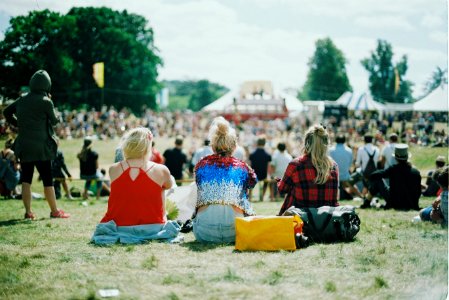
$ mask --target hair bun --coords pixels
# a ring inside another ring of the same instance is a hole
[[[217,129],[216,134],[219,135],[227,135],[228,133],[229,128],[227,124],[223,122],[217,122]]]

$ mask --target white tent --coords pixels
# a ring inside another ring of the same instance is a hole
[[[409,111],[413,111],[413,104],[411,103],[398,103],[386,102],[385,105],[385,110],[388,112],[400,112]]]
[[[202,108],[202,111],[209,112],[221,112],[226,108],[232,105],[233,103],[233,98],[237,96],[237,92],[232,90],[227,93],[213,102]]]
[[[304,106],[302,102],[294,96],[290,95],[291,94],[283,93],[282,92],[278,95],[282,98],[285,99],[285,104],[287,108],[288,112],[301,112],[304,110]]]
[[[361,111],[385,111],[385,107],[382,103],[377,102],[367,93],[360,93],[346,92],[335,101],[335,102],[342,105],[347,106],[348,110]]]
[[[227,93],[213,102],[206,106],[202,108],[202,111],[209,112],[223,112],[230,109],[233,104],[235,98],[239,98],[239,94],[237,90],[232,90]],[[304,106],[300,100],[293,96],[282,92],[278,94],[280,99],[285,99],[285,104],[287,108],[288,112],[300,112],[304,110]]]
[[[448,112],[448,97],[447,84],[444,84],[437,88],[425,97],[418,101],[413,104],[413,111],[436,112],[440,111],[443,112]]]

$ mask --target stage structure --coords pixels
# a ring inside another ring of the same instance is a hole
[[[215,112],[220,114],[227,119],[235,122],[244,121],[251,118],[256,118],[266,120],[272,120],[278,118],[284,119],[289,116],[289,113],[295,112],[303,110],[303,105],[296,97],[283,93],[275,94],[271,81],[246,81],[241,85],[239,90],[232,90],[212,103],[204,107],[201,111],[210,112]]]

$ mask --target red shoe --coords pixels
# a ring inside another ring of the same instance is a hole
[[[36,220],[36,215],[32,212],[28,213],[25,213],[24,218],[27,219],[32,220]]]
[[[56,213],[52,213],[51,211],[50,216],[50,218],[69,218],[70,216],[70,214],[64,212],[63,210],[59,209]]]

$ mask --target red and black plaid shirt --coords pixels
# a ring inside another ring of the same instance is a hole
[[[278,184],[278,189],[280,193],[287,193],[279,214],[280,215],[291,206],[294,206],[298,208],[305,207],[338,206],[339,204],[337,200],[338,190],[338,167],[334,161],[329,178],[324,184],[316,184],[315,180],[317,173],[315,168],[312,164],[311,157],[304,155],[290,162],[281,181]]]

